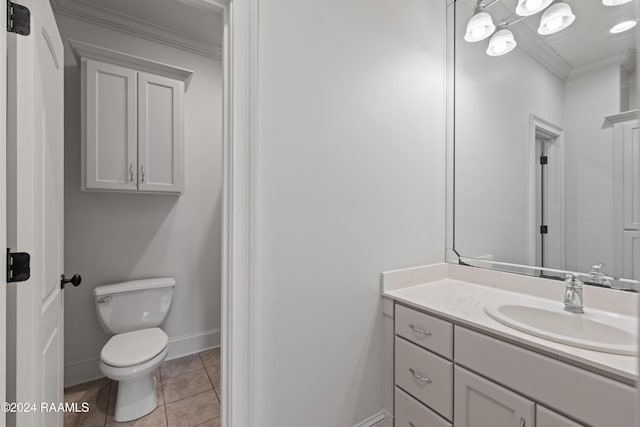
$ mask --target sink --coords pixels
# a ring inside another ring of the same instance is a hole
[[[624,355],[636,355],[638,351],[637,319],[632,317],[619,315],[602,311],[585,309],[585,314],[575,314],[564,311],[562,304],[535,302],[527,305],[511,304],[493,304],[485,306],[485,312],[493,319],[505,325],[531,335],[568,345],[581,348],[603,352]]]

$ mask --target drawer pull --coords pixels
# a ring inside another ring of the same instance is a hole
[[[432,334],[431,332],[427,330],[423,330],[416,327],[412,324],[409,325],[409,326],[415,333],[426,336],[431,336]]]
[[[520,424],[520,426],[518,427],[525,427],[525,419],[521,417]]]
[[[415,427],[415,424],[413,422],[409,422],[409,427]]]
[[[432,381],[431,379],[427,377],[423,377],[417,374],[413,368],[409,368],[409,372],[411,373],[414,378],[422,382],[427,383],[432,383]]]

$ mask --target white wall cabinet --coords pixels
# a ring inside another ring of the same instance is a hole
[[[78,42],[71,42],[71,47],[82,70],[82,190],[87,191],[104,191],[182,194],[184,186],[183,96],[191,76],[190,71]]]

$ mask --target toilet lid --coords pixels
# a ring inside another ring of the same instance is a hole
[[[127,367],[143,363],[152,359],[164,350],[168,343],[168,337],[165,332],[158,328],[151,328],[114,335],[103,348],[101,354],[102,361],[107,364],[116,367]]]

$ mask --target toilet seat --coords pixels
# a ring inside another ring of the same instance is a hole
[[[149,328],[115,335],[106,343],[101,352],[101,361],[107,365],[118,368],[130,367],[144,363],[152,359],[157,356],[166,349],[168,342],[168,337],[162,329],[158,328]]]

